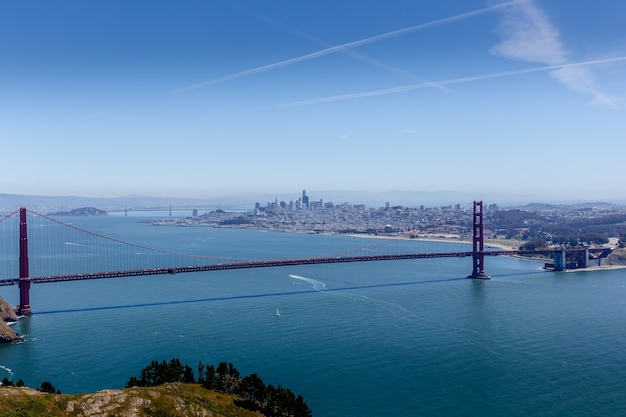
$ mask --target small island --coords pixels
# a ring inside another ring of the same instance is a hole
[[[60,216],[105,216],[109,214],[106,211],[92,207],[83,207],[81,208],[73,209],[69,211],[51,213],[51,215]]]

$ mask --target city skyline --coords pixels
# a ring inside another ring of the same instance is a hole
[[[2,5],[0,87],[0,129],[5,155],[0,170],[0,193],[34,195],[203,197],[243,194],[283,194],[299,190],[349,190],[379,193],[390,191],[460,191],[477,197],[496,194],[541,196],[566,200],[625,200],[626,186],[618,174],[626,150],[623,98],[626,94],[626,33],[622,21],[624,6],[616,0],[599,3],[537,0],[497,1],[488,0],[421,2],[302,3],[231,1],[211,2],[119,2],[88,3],[63,1],[15,3]]]

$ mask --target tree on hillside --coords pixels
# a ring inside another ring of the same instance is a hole
[[[61,392],[57,390],[56,389],[49,381],[45,381],[41,383],[40,391],[47,393],[51,393],[53,394],[55,393],[60,394]]]
[[[312,413],[301,395],[297,396],[290,390],[281,386],[275,387],[271,385],[266,386],[261,378],[255,374],[241,378],[239,371],[229,362],[220,362],[217,367],[210,365],[206,366],[200,361],[198,365],[198,378],[197,382],[205,388],[231,395],[240,396],[241,400],[237,400],[239,405],[250,410],[259,411],[269,417],[311,417]],[[156,386],[169,382],[196,383],[191,367],[182,364],[177,358],[168,361],[153,361],[141,371],[139,378],[131,377],[125,387],[140,386]],[[54,387],[45,386],[46,389],[54,389]]]
[[[545,239],[541,238],[535,238],[531,241],[525,243],[520,246],[520,250],[533,250],[542,249],[546,247],[546,243]]]
[[[167,382],[173,382],[194,383],[195,380],[192,369],[187,365],[183,365],[178,358],[173,358],[169,363],[164,360],[161,362],[153,361],[141,371],[139,378],[131,377],[126,385],[127,387],[138,386],[148,387],[151,386],[157,386]]]
[[[605,244],[609,242],[609,239],[607,235],[602,233],[596,232],[587,232],[589,233],[584,233],[580,235],[580,241],[583,242],[590,244]]]
[[[214,365],[204,366],[201,361],[199,367],[203,370],[199,377],[198,381],[204,388],[213,390],[216,389],[217,384],[216,371]]]
[[[235,392],[241,380],[239,371],[234,367],[232,363],[220,362],[216,370],[216,389],[217,391],[230,394]]]
[[[282,416],[299,417],[312,417],[312,413],[308,407],[302,396],[297,396],[290,390],[279,385],[275,387],[270,384],[267,387],[267,394],[266,401],[262,409],[263,414],[269,417],[278,417]]]
[[[552,239],[553,243],[559,245],[566,247],[574,247],[578,246],[579,242],[578,238],[576,235],[572,234],[567,234],[569,235],[555,235]]]
[[[264,403],[266,399],[266,387],[262,379],[258,375],[253,373],[251,375],[244,377],[241,381],[238,392],[243,398],[251,402]]]

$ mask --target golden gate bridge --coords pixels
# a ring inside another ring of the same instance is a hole
[[[579,259],[578,265],[586,266],[589,252],[595,252],[606,257],[608,249],[485,250],[483,202],[477,201],[473,202],[472,224],[472,251],[441,251],[440,245],[435,249],[418,239],[382,239],[368,246],[329,255],[280,259],[243,260],[186,254],[134,244],[86,230],[25,208],[20,208],[0,218],[0,286],[19,285],[20,302],[16,312],[21,315],[31,315],[30,290],[31,283],[41,283],[182,273],[191,272],[322,264],[454,257],[471,257],[473,266],[468,278],[479,279],[489,279],[484,269],[484,256],[511,255],[549,255],[554,257],[553,269],[558,271],[567,268],[567,257]]]

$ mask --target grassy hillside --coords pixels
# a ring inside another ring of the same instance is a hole
[[[0,416],[7,417],[56,417],[123,416],[184,417],[206,416],[223,417],[259,417],[261,414],[246,410],[235,405],[231,396],[207,390],[196,384],[167,383],[156,387],[136,387],[119,390],[106,390],[90,394],[48,394],[28,388],[6,387],[0,388]]]

